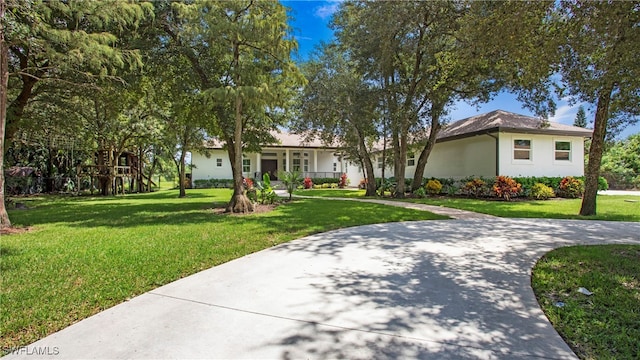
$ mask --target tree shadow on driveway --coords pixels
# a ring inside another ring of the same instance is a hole
[[[319,257],[332,257],[335,261],[331,267],[301,275],[318,296],[301,302],[289,304],[292,311],[287,317],[305,320],[279,337],[279,341],[266,345],[283,347],[282,358],[316,357],[321,358],[509,358],[520,357],[561,359],[576,357],[549,323],[538,305],[530,285],[531,268],[541,256],[554,248],[574,244],[639,243],[640,224],[584,221],[522,220],[478,220],[399,223],[367,226],[316,235],[277,247],[276,252],[311,253]]]

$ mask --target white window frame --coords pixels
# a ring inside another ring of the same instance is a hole
[[[292,171],[295,171],[299,172],[301,168],[301,163],[299,158],[296,158],[292,159]]]
[[[572,152],[573,147],[572,142],[571,140],[563,139],[554,139],[553,144],[553,151],[554,161],[560,163],[571,163],[573,159]],[[557,144],[560,143],[568,143],[569,145],[569,150],[558,150],[557,148]],[[566,159],[558,159],[558,154],[560,153],[564,153],[568,155]]]
[[[378,157],[377,160],[377,167],[378,169],[382,169],[383,167],[383,159],[382,157]]]
[[[415,153],[412,152],[407,154],[407,165],[408,167],[413,166],[415,166],[415,161],[416,163],[415,157]]]
[[[303,171],[305,172],[309,172],[309,159],[305,159],[307,158],[303,159]]]
[[[512,150],[511,155],[513,161],[520,163],[529,163],[533,162],[533,149],[534,147],[532,138],[527,137],[513,137],[511,142],[512,146]],[[529,149],[520,149],[516,148],[516,141],[529,141]],[[518,158],[516,156],[516,151],[528,151],[529,154],[528,159]]]
[[[222,158],[216,158],[216,167],[222,167],[223,162]]]
[[[242,169],[243,173],[250,173],[251,171],[251,159],[247,158],[243,158],[242,161]]]

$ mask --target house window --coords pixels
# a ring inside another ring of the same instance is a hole
[[[407,156],[407,166],[415,166],[415,154],[413,153],[408,153]]]
[[[514,160],[531,160],[531,140],[525,139],[514,139]]]
[[[243,159],[242,162],[242,166],[243,172],[247,173],[251,172],[251,164],[250,159]]]
[[[337,163],[334,162],[333,165],[333,172],[337,172]]]
[[[293,163],[292,170],[295,171],[299,172],[300,170],[300,159],[293,159]]]
[[[304,172],[308,172],[309,170],[309,159],[303,159],[303,170]]]
[[[555,160],[560,161],[570,161],[571,159],[571,142],[567,141],[555,141]]]
[[[383,158],[381,157],[380,156],[377,160],[377,167],[378,169],[382,169],[383,167]]]
[[[222,167],[222,160],[221,158],[217,158],[216,161],[216,166],[218,167]]]

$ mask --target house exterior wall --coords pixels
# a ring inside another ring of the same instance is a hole
[[[426,178],[434,177],[439,178],[462,178],[470,176],[479,176],[488,177],[495,176],[496,168],[496,143],[495,139],[487,135],[481,135],[476,137],[454,140],[440,143],[436,143],[431,153],[426,166],[424,174]],[[405,169],[405,178],[413,178],[415,175],[415,165],[411,166],[408,163]],[[376,177],[380,177],[382,172],[378,165],[378,158],[374,163],[374,172]],[[385,177],[389,177],[394,176],[392,167],[387,166],[385,170]],[[420,153],[416,151],[414,154],[414,163],[417,164]]]
[[[492,137],[488,135],[479,135],[474,137],[436,143],[426,166],[424,176],[427,178],[433,177],[440,178],[462,178],[472,176],[492,177],[496,175],[496,140]],[[411,168],[409,177],[414,177],[415,167]]]
[[[584,175],[584,138],[580,137],[504,133],[500,133],[499,137],[500,141],[500,158],[499,162],[500,174],[513,177],[520,176],[557,176],[561,177],[568,176],[580,176]],[[530,141],[530,159],[514,159],[515,140],[526,140]],[[556,142],[566,143],[570,143],[570,150],[568,156],[569,160],[556,160]]]
[[[496,158],[498,158],[498,175],[517,176],[584,176],[584,137],[498,133],[499,157],[496,156],[496,139],[488,134],[438,143],[434,147],[425,170],[425,177],[448,178],[458,179],[473,176],[492,177],[496,175]],[[261,154],[252,153],[244,155],[250,162],[250,172],[243,172],[244,176],[253,178],[261,170],[260,159],[277,159],[278,171],[285,171],[287,150],[289,154],[288,170],[293,170],[294,153],[300,152],[301,172],[304,172],[302,159],[308,159],[310,175],[314,177],[328,177],[335,173],[347,173],[351,186],[357,186],[363,177],[362,170],[358,164],[343,160],[334,155],[335,149],[288,148],[265,148]],[[199,153],[192,153],[192,163],[196,166],[192,171],[192,180],[205,179],[232,179],[231,165],[226,150],[212,149],[210,159]],[[529,159],[514,159],[515,140],[525,140],[530,144]],[[570,151],[561,150],[568,159],[557,160],[556,142],[570,145]],[[414,178],[415,166],[406,166],[405,178]],[[381,172],[376,157],[373,162],[375,176],[380,178]],[[386,167],[385,177],[393,177],[393,169]],[[416,164],[420,153],[415,152]],[[309,156],[304,156],[305,151]]]
[[[193,165],[196,165],[192,170],[192,180],[211,179],[232,179],[232,173],[231,164],[229,160],[227,152],[223,150],[214,149],[210,151],[210,158],[208,158],[202,154],[194,152],[191,159]],[[217,166],[218,160],[216,159],[221,159],[221,166]]]
[[[244,154],[243,159],[249,160],[249,172],[243,171],[243,176],[252,178],[261,176],[262,169],[261,160],[277,160],[277,171],[293,170],[294,158],[300,158],[300,173],[307,173],[314,177],[331,177],[338,173],[347,172],[352,184],[357,185],[362,177],[359,173],[357,165],[350,164],[345,160],[341,162],[339,158],[334,155],[335,149],[316,149],[302,148],[298,149],[264,148],[261,154],[253,153]],[[192,171],[192,180],[209,179],[232,179],[232,171],[227,151],[219,149],[210,149],[210,158],[198,153],[192,153],[192,162],[195,166]],[[305,158],[308,162],[307,172],[305,171],[304,162]],[[287,151],[289,156],[287,161]]]

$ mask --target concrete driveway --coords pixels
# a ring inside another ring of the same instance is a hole
[[[640,223],[495,218],[394,223],[356,227],[310,236],[232,261],[159,288],[80,322],[22,349],[8,358],[41,358],[83,358],[126,359],[131,358],[326,359],[331,358],[376,359],[509,359],[513,358],[574,359],[574,355],[552,327],[538,306],[530,285],[530,269],[542,255],[551,249],[572,244],[640,243]]]

